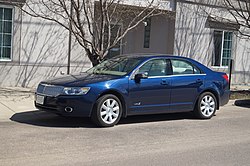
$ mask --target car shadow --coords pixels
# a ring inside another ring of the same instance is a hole
[[[188,112],[184,112],[182,113],[174,113],[162,114],[146,115],[142,115],[130,116],[126,118],[122,118],[118,124],[118,125],[136,123],[144,123],[153,122],[168,121],[185,120],[185,119],[194,120],[195,118],[193,114],[194,113]]]
[[[38,126],[45,127],[49,127],[70,128],[77,128],[81,127],[86,128],[98,128],[97,126],[93,124],[90,118],[81,118],[69,117],[65,117],[50,113],[42,111],[30,111],[28,112],[16,113],[9,119],[12,121],[20,123]],[[171,121],[189,119],[194,119],[194,117],[192,113],[170,113],[172,114],[168,114],[146,115],[142,115],[130,116],[126,118],[122,118],[118,124],[119,125],[138,123],[158,122],[161,121]]]
[[[243,99],[241,100],[236,100],[234,104],[237,106],[243,107],[250,108],[250,99]]]
[[[90,119],[88,118],[84,118],[66,117],[57,115],[52,113],[41,111],[30,111],[26,112],[23,112],[14,114],[10,119],[12,121],[20,123],[38,126],[47,127],[54,127],[73,128],[77,128],[82,127],[89,128],[93,128],[97,127],[93,124],[92,124]]]

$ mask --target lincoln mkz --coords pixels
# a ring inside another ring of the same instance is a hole
[[[138,55],[123,55],[112,58],[105,61],[83,73],[76,75],[69,75],[55,78],[45,81],[39,83],[35,96],[35,106],[40,110],[51,112],[64,116],[83,117],[90,117],[97,126],[109,127],[118,123],[121,117],[125,117],[133,115],[169,113],[180,112],[193,112],[199,119],[210,119],[220,107],[226,104],[229,100],[229,84],[227,74],[213,71],[197,61],[187,58],[178,56],[162,55]]]

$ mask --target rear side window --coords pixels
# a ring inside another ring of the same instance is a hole
[[[186,61],[182,60],[171,60],[173,72],[173,75],[178,75],[193,74],[201,74],[201,72],[198,68],[194,66],[190,63]]]

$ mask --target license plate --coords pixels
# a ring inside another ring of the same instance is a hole
[[[39,104],[43,105],[44,103],[44,99],[45,97],[41,95],[36,95],[36,103]]]

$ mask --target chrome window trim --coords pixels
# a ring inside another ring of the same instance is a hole
[[[147,60],[136,68],[137,69],[134,69],[129,78],[129,80],[133,80],[136,72],[140,69],[139,68],[149,61],[151,60],[160,59],[170,60],[171,62],[171,58],[167,57],[157,57],[155,58],[151,58]],[[205,73],[202,73],[198,74],[183,74],[177,75],[171,74],[173,75],[159,76],[151,76],[147,78],[160,78],[169,77],[184,76],[194,76],[201,75],[199,76],[204,75],[208,75]],[[193,65],[190,61],[189,64],[190,62],[193,67],[194,65],[194,63]],[[198,66],[194,66],[196,67],[200,70],[202,70],[197,67]],[[175,59],[174,57],[173,59]]]
[[[152,76],[147,78],[159,78],[172,77],[177,77],[181,76],[179,77],[188,76],[196,76],[207,75],[205,74],[184,74],[180,75],[174,75],[160,76]]]

